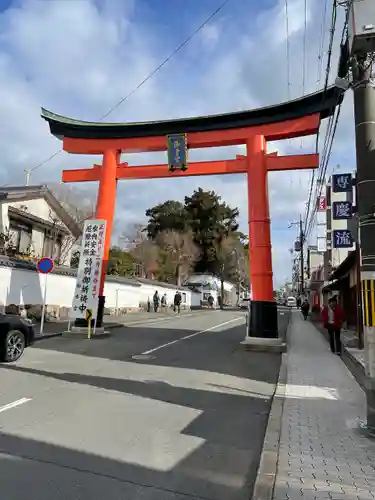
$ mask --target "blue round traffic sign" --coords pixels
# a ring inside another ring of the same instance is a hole
[[[53,270],[54,266],[53,260],[49,258],[45,257],[46,258],[42,258],[38,261],[37,266],[39,273],[46,274],[50,273]]]

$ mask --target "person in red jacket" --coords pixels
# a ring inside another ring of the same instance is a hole
[[[341,329],[343,321],[343,312],[337,301],[337,297],[333,297],[329,300],[329,304],[323,308],[322,314],[322,318],[324,326],[328,331],[330,343],[331,352],[340,355],[341,353]]]

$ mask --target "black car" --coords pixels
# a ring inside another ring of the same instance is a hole
[[[13,362],[18,360],[22,355],[25,348],[33,344],[35,337],[35,332],[31,321],[22,317],[17,315],[5,314],[0,314],[0,362]]]

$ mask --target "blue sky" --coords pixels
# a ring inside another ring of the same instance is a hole
[[[62,146],[50,135],[46,123],[40,119],[40,105],[58,113],[82,119],[96,120],[136,86],[156,67],[221,4],[220,0],[20,0],[15,2],[0,0],[0,102],[2,163],[0,169],[0,183],[24,183],[24,169],[35,166]],[[108,121],[139,121],[234,111],[270,105],[287,99],[286,39],[284,0],[231,0],[205,28],[146,84],[109,116]],[[170,197],[181,199],[199,186],[217,191],[228,204],[239,206],[241,229],[247,233],[247,199],[245,179],[241,176],[225,177],[213,176],[180,180],[123,182],[119,185],[116,214],[116,235],[121,234],[129,223],[143,222],[145,209]],[[289,222],[298,218],[307,200],[309,172],[270,174],[269,185],[273,238],[275,283],[279,285],[291,274],[291,260],[289,251],[297,229],[288,229]],[[331,0],[308,0],[306,68],[306,94],[323,86],[323,79],[318,83],[320,35],[324,2],[328,2],[329,13]],[[291,98],[302,95],[303,41],[304,37],[304,0],[289,0]],[[343,170],[354,170],[354,143],[351,94],[345,100],[330,167],[340,163]],[[97,158],[75,157],[64,153],[32,172],[32,183],[57,182],[63,168],[89,167]],[[302,140],[272,144],[281,154],[313,152],[314,140],[307,138]],[[191,160],[229,158],[242,151],[239,147],[192,151]],[[165,161],[165,155],[128,155],[126,160],[133,164]],[[95,185],[79,185],[80,196],[94,200]],[[329,22],[327,15],[324,31],[327,46]],[[335,72],[338,46],[336,43],[332,67]],[[320,75],[324,76],[325,54]]]

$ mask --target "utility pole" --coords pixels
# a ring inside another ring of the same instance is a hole
[[[301,279],[301,283],[300,292],[301,298],[304,294],[304,240],[303,223],[301,215],[300,217],[299,225],[300,231],[299,239],[300,241],[300,251]]]
[[[31,169],[29,168],[27,169],[25,169],[25,177],[26,175],[25,184],[27,186],[29,186],[30,182],[31,173]]]
[[[358,202],[359,236],[360,254],[361,260],[360,273],[363,303],[364,342],[366,352],[367,365],[366,369],[367,375],[366,393],[367,397],[367,427],[369,431],[375,432],[375,316],[374,312],[375,304],[375,174],[375,92],[373,74],[373,64],[374,54],[365,54],[352,57],[352,66],[354,102],[357,172],[356,198]]]
[[[294,222],[290,223],[289,228],[293,226],[294,225],[298,225],[299,227],[299,236],[295,246],[295,250],[300,252],[300,288],[299,292],[301,297],[303,296],[304,292],[304,250],[305,237],[303,229],[303,222],[301,214],[299,222]]]

